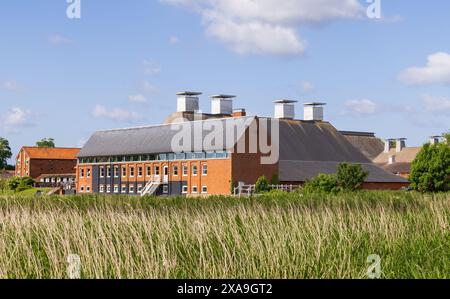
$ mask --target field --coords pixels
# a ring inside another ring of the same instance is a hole
[[[429,195],[401,192],[361,192],[359,193],[335,195],[277,194],[248,199],[214,197],[206,199],[103,197],[99,196],[51,197],[34,198],[30,196],[0,195],[0,278],[67,278],[68,255],[75,254],[81,256],[81,278],[367,278],[368,256],[374,254],[381,256],[381,278],[450,278],[450,194]]]

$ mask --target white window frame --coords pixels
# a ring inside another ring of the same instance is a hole
[[[127,185],[123,184],[122,183],[121,190],[122,195],[123,194],[127,193]]]
[[[193,165],[192,168],[192,176],[198,176],[198,167],[197,165]]]
[[[134,194],[135,192],[134,184],[130,184],[132,185],[129,185],[129,192],[130,194]]]
[[[156,165],[154,168],[154,171],[155,177],[159,177],[160,175],[160,166]]]
[[[189,189],[187,185],[183,185],[182,188],[182,194],[188,194],[188,191]]]
[[[149,177],[150,177],[152,172],[151,171],[152,167],[150,166],[146,166],[146,176]]]
[[[89,168],[87,169],[86,170],[86,177],[89,178],[91,177],[91,169]]]
[[[106,172],[107,178],[111,178],[111,168],[109,165],[106,169]]]
[[[205,184],[203,187],[202,185],[202,194],[208,194],[208,188]]]
[[[85,186],[81,186],[80,189],[80,193],[84,193],[85,189]]]
[[[115,184],[117,185],[114,185],[114,193],[117,194],[119,193],[119,185]]]
[[[174,165],[173,168],[173,176],[178,177],[179,175],[179,169],[178,165]]]
[[[106,192],[107,193],[111,193],[111,185],[107,185]]]
[[[132,179],[135,175],[135,168],[134,166],[130,166],[129,169],[129,177],[132,177]]]
[[[125,167],[121,167],[121,173],[123,178],[126,178],[127,176],[127,167],[123,166]]]
[[[104,178],[105,176],[105,167],[101,166],[103,167],[100,167],[100,178]]]
[[[138,176],[139,178],[143,177],[143,167],[142,166],[138,166],[138,170],[137,174],[138,172]]]
[[[86,193],[90,193],[91,191],[91,190],[90,186],[86,186]]]
[[[190,166],[186,165],[181,166],[183,167],[183,177],[187,177],[189,174],[189,167]]]
[[[137,189],[137,193],[140,194],[142,193],[143,189],[143,185],[142,184],[138,184]]]
[[[104,185],[100,185],[99,187],[99,191],[100,193],[104,193],[105,189]]]
[[[194,194],[198,194],[198,186],[192,186],[192,193]]]
[[[80,171],[80,178],[84,178],[85,173],[83,168],[81,168]]]
[[[118,166],[114,166],[114,176],[115,178],[119,178],[119,173],[120,171]]]
[[[205,164],[202,164],[202,176],[207,176],[208,172],[208,166],[205,162]]]

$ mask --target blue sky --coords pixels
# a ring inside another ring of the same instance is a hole
[[[81,0],[81,19],[69,19],[66,14],[67,4],[65,0],[16,0],[0,2],[0,136],[9,139],[15,154],[21,145],[32,145],[41,138],[54,137],[58,146],[80,146],[96,130],[161,123],[176,107],[175,92],[183,90],[202,91],[201,108],[206,112],[211,111],[208,95],[221,93],[238,95],[234,107],[247,109],[248,113],[266,116],[273,115],[273,100],[285,98],[306,102],[314,100],[326,102],[326,119],[342,130],[372,131],[382,138],[408,137],[408,145],[420,145],[430,137],[450,129],[450,59],[449,19],[450,2],[445,0],[422,1],[382,0],[382,19],[371,19],[366,16],[367,1],[349,0],[280,0],[252,0],[135,0],[131,1]],[[300,104],[297,109],[297,118],[303,117]]]

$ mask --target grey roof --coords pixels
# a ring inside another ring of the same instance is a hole
[[[320,161],[354,162],[365,163],[372,162],[357,149],[351,145],[347,139],[341,134],[328,122],[312,121],[284,120],[280,120],[280,160]]]
[[[363,153],[367,158],[371,160],[375,159],[378,155],[384,151],[384,142],[376,137],[374,133],[352,132],[341,131],[340,133],[344,135],[344,136],[352,145]]]
[[[313,161],[295,161],[283,160],[280,161],[279,180],[285,182],[304,182],[322,173],[327,174],[333,174],[337,172],[339,162]],[[369,175],[365,182],[376,183],[406,183],[409,182],[405,179],[387,172],[374,164],[370,163],[361,163],[364,170],[369,172]]]
[[[199,122],[207,122],[213,126],[215,125],[220,126],[225,130],[227,121],[233,118],[226,118],[224,119],[213,119],[180,123],[176,124],[170,124],[122,129],[103,131],[99,131],[93,134],[79,153],[78,157],[115,156],[128,155],[149,154],[168,153],[173,152],[172,147],[172,141],[174,137],[179,131],[173,129],[173,126],[180,125],[194,125]],[[225,139],[222,146],[220,145],[199,149],[194,148],[193,135],[191,137],[191,149],[188,151],[207,151],[226,150],[231,149],[240,137],[235,133],[231,146],[226,146]],[[255,117],[241,117],[242,121],[248,123],[255,119]],[[202,141],[209,132],[202,130],[203,136]],[[224,131],[224,140],[226,135]]]

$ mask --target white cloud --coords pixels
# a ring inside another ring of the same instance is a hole
[[[300,82],[301,89],[305,92],[307,93],[311,92],[315,90],[315,87],[311,82],[307,81],[304,81]]]
[[[430,112],[437,113],[446,113],[450,112],[450,98],[446,97],[440,97],[425,94],[421,96],[422,102],[426,110]]]
[[[313,23],[320,23],[338,19],[357,18],[363,14],[364,10],[358,0],[260,0],[256,1],[252,0],[161,0],[164,2],[175,5],[187,7],[201,14],[208,35],[226,44],[234,51],[240,54],[298,55],[302,55],[306,48],[306,44],[298,35],[296,26]]]
[[[372,115],[380,111],[379,110],[378,104],[370,100],[366,99],[361,99],[363,100],[352,100],[345,102],[346,110],[345,114],[349,114],[357,116],[370,115]]]
[[[153,76],[156,75],[160,74],[161,70],[161,67],[156,63],[151,61],[145,60],[143,62],[144,70],[145,74]]]
[[[0,122],[5,131],[12,132],[18,132],[19,128],[26,127],[34,126],[32,119],[35,115],[29,110],[18,107],[14,107],[9,109],[8,113],[3,116],[0,120]]]
[[[407,69],[401,73],[399,77],[401,81],[407,84],[414,85],[418,85],[438,83],[450,84],[450,54],[442,52],[438,52],[428,56],[427,65],[423,67],[412,67]]]
[[[69,44],[73,43],[73,40],[67,37],[57,34],[53,34],[48,37],[48,42],[54,45],[58,45]]]
[[[173,45],[180,43],[180,39],[176,36],[171,36],[169,39],[169,43]]]
[[[141,85],[142,90],[148,93],[154,94],[159,92],[159,89],[154,85],[148,81],[143,81]]]
[[[15,92],[19,92],[23,91],[23,87],[19,85],[16,81],[12,80],[8,81],[6,81],[2,84],[4,89],[8,90],[9,91]]]
[[[124,109],[120,108],[114,108],[110,110],[109,110],[104,106],[100,105],[96,105],[92,113],[93,116],[97,118],[106,118],[114,121],[131,122],[141,119],[141,115],[138,113]]]
[[[130,95],[128,98],[129,102],[136,103],[147,103],[148,101],[148,99],[144,96],[141,94],[138,94],[134,95]]]

